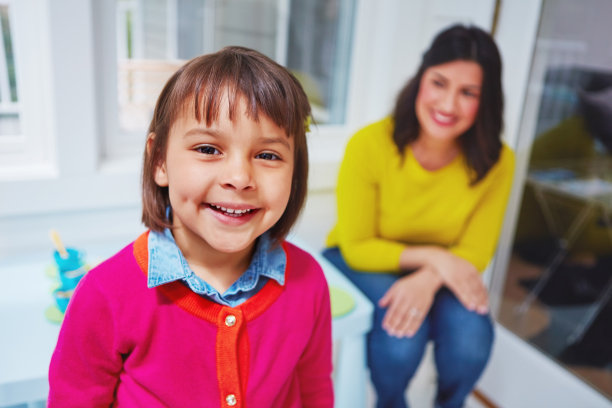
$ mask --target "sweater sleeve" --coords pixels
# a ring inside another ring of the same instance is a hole
[[[383,175],[382,166],[385,161],[390,159],[381,148],[380,143],[381,132],[385,131],[392,126],[390,122],[384,121],[365,128],[355,134],[348,143],[339,172],[336,191],[338,219],[335,232],[339,248],[348,265],[352,268],[365,271],[399,271],[399,259],[405,245],[396,241],[380,238],[378,225],[379,209],[379,180]]]
[[[332,370],[331,311],[329,292],[325,279],[322,277],[322,282],[313,302],[315,317],[315,324],[310,336],[309,342],[300,358],[297,367],[302,402],[302,406],[306,408],[332,408],[334,400],[331,374]],[[324,273],[320,272],[321,278]]]
[[[471,262],[482,273],[494,255],[504,218],[505,211],[512,185],[514,169],[514,154],[508,147],[504,145],[500,159],[493,169],[487,191],[481,197],[470,218],[460,239],[450,250],[454,254]]]
[[[90,271],[80,282],[71,299],[60,331],[58,341],[50,363],[49,376],[50,389],[47,407],[109,407],[113,402],[115,389],[122,366],[122,357],[115,349],[115,330],[112,311],[108,299],[99,289],[91,274],[95,271]]]

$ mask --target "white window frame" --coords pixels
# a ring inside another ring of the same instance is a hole
[[[17,85],[17,102],[10,105],[19,116],[20,130],[19,134],[0,137],[0,183],[6,180],[21,180],[38,177],[47,177],[53,174],[52,160],[55,155],[53,136],[48,132],[51,116],[48,109],[48,97],[50,93],[50,81],[46,80],[48,47],[41,46],[39,34],[45,30],[46,22],[44,10],[31,7],[32,0],[1,0],[0,4],[8,6],[11,35]]]
[[[93,20],[90,1],[68,0],[57,1],[41,0],[20,0],[12,3],[15,8],[15,14],[27,20],[16,20],[15,25],[16,39],[29,41],[27,45],[16,44],[16,51],[19,56],[21,85],[28,84],[30,88],[23,91],[24,107],[24,127],[37,123],[44,124],[36,133],[28,131],[28,135],[40,135],[46,139],[40,141],[47,155],[42,162],[28,162],[23,164],[31,168],[18,175],[14,173],[13,180],[0,180],[0,189],[4,198],[0,202],[0,217],[12,217],[54,212],[90,209],[135,202],[138,196],[137,192],[121,191],[127,188],[121,176],[103,171],[99,168],[96,106],[95,65],[92,57],[94,48],[93,33],[86,23]],[[34,104],[27,106],[25,100],[35,100],[35,96],[42,96],[39,101],[45,105],[38,109]],[[41,82],[39,89],[32,89],[37,80]],[[31,35],[17,36],[27,30]],[[30,55],[19,55],[26,49]],[[40,18],[32,21],[32,16]],[[18,174],[21,169],[13,169]]]

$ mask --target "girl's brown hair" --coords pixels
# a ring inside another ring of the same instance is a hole
[[[173,225],[167,210],[170,206],[168,188],[155,184],[154,175],[156,168],[164,162],[170,129],[177,118],[190,106],[195,106],[193,113],[197,121],[204,121],[208,127],[218,119],[222,97],[227,92],[229,103],[229,120],[234,121],[239,97],[243,97],[246,103],[247,115],[256,122],[260,114],[265,115],[294,139],[294,166],[290,198],[287,206],[279,221],[270,229],[271,239],[279,241],[285,237],[297,219],[304,203],[307,191],[308,155],[305,134],[311,111],[307,96],[297,79],[285,68],[257,51],[242,47],[227,47],[217,52],[197,57],[189,61],[171,76],[165,85],[157,101],[148,132],[154,136],[150,145],[145,149],[142,176],[142,223],[152,230],[160,231]]]
[[[401,154],[404,155],[405,147],[418,138],[420,127],[415,109],[416,99],[424,72],[430,67],[458,60],[473,61],[482,66],[483,78],[479,108],[475,122],[459,139],[460,146],[469,166],[473,172],[472,185],[483,179],[499,158],[502,146],[501,133],[503,126],[503,94],[501,80],[502,65],[498,49],[491,35],[479,28],[472,26],[454,25],[439,33],[423,56],[421,64],[416,74],[399,93],[393,113],[394,125],[393,139]]]

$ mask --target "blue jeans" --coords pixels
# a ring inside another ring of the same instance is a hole
[[[382,328],[382,322],[386,309],[378,307],[377,303],[392,284],[403,275],[395,273],[370,273],[355,271],[346,264],[337,247],[323,250],[323,255],[357,286],[370,300],[375,306],[373,327],[367,338],[367,359],[373,384],[377,394],[377,408],[404,408],[408,406],[404,396],[408,385],[423,357],[426,345],[429,340],[433,340],[435,361],[438,374],[438,384],[435,403],[437,407],[461,407],[484,369],[489,358],[493,340],[493,327],[490,317],[467,310],[456,298],[452,292],[445,288],[440,289],[435,296],[432,306],[422,325],[412,338],[396,338],[388,335]]]

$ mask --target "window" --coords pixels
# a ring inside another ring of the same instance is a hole
[[[227,45],[240,45],[256,49],[288,67],[301,82],[312,104],[314,120],[320,125],[345,123],[355,2],[345,0],[191,0],[117,0],[115,4],[115,25],[116,47],[115,55],[103,54],[101,62],[116,61],[116,75],[106,76],[103,88],[106,113],[104,138],[105,156],[109,158],[132,156],[141,149],[157,96],[168,78],[187,60],[202,54],[215,51]]]
[[[4,2],[0,2],[0,32],[1,36],[0,41],[0,151],[6,159],[4,161],[5,167],[9,161],[9,154],[14,155],[24,150],[24,137],[21,127],[20,109],[17,84],[16,62],[13,50],[12,17],[12,8],[9,3]]]
[[[45,109],[45,101],[47,97],[47,88],[43,81],[45,51],[40,49],[40,38],[41,30],[45,25],[40,22],[44,13],[39,9],[30,10],[31,0],[16,1],[0,0],[0,180],[23,179],[50,174],[50,162],[54,152],[50,145],[50,132],[46,131],[47,117]]]
[[[20,126],[19,109],[17,89],[15,63],[12,40],[10,19],[9,16],[9,6],[5,4],[0,4],[0,31],[2,37],[0,41],[0,138],[13,137],[20,134]]]

